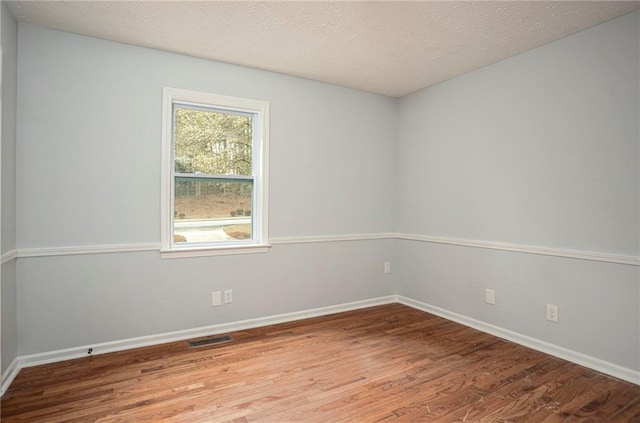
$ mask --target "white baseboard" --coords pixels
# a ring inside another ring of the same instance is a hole
[[[391,295],[382,297],[301,311],[215,325],[103,343],[16,357],[2,376],[1,395],[4,393],[22,368],[72,359],[86,357],[89,347],[93,350],[91,355],[96,355],[206,336],[220,334],[283,323],[397,302],[422,311],[427,312],[515,343],[549,354],[635,384],[640,385],[640,372],[571,350],[514,332],[425,303],[398,295]]]
[[[42,353],[20,356],[16,359],[18,371],[23,368],[84,357],[88,356],[88,349],[92,349],[91,355],[95,355],[172,342],[206,336],[232,332],[321,316],[397,302],[397,295],[388,296],[295,312],[208,326],[172,332],[89,345]]]
[[[640,386],[640,372],[635,370],[624,367],[553,344],[496,326],[462,315],[425,303],[402,296],[398,296],[398,302],[416,309],[447,319],[512,342],[583,366],[635,384]]]
[[[0,397],[4,394],[19,372],[20,370],[18,359],[19,358],[15,358],[10,364],[6,370],[2,375],[0,387]]]

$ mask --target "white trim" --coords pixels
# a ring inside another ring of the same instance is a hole
[[[19,358],[14,358],[6,370],[2,375],[0,387],[0,398],[6,392],[10,385],[18,374],[22,367],[19,366]]]
[[[471,240],[402,233],[384,232],[382,233],[334,235],[280,237],[269,238],[269,243],[261,245],[250,245],[256,249],[267,248],[272,245],[337,242],[394,239],[453,245],[549,256],[611,263],[626,265],[640,266],[640,256],[625,256],[602,253],[570,250],[547,247],[541,247],[486,241]],[[103,245],[61,247],[28,248],[9,251],[2,256],[2,263],[18,258],[90,254],[148,251],[161,251],[161,244],[151,243]],[[181,250],[173,249],[171,253],[191,257],[217,254],[205,254],[205,250],[212,250],[216,247],[199,250],[197,248]],[[202,254],[187,254],[188,251],[202,251]],[[239,250],[248,246],[239,245]]]
[[[310,243],[337,242],[371,240],[394,239],[396,234],[392,233],[373,233],[371,234],[358,234],[338,235],[316,236],[288,237],[276,237],[270,239],[270,243],[274,245]]]
[[[3,263],[14,258],[21,258],[74,255],[119,253],[130,252],[159,251],[163,254],[166,253],[161,250],[161,244],[153,243],[141,243],[137,244],[125,244],[90,246],[53,247],[37,248],[27,248],[10,251],[3,256]],[[265,252],[273,245],[330,242],[338,242],[368,240],[394,239],[395,233],[374,233],[372,234],[356,234],[298,237],[281,237],[271,238],[267,244],[259,245],[239,245],[231,247],[225,246],[226,251],[232,248],[248,250],[252,248],[256,251],[245,251],[249,252]],[[199,248],[186,248],[182,251],[177,249],[171,250],[167,257],[179,256],[186,257],[196,257],[220,254],[224,254],[224,251],[214,251],[215,247]],[[231,252],[232,254],[243,252],[241,251]]]
[[[93,254],[116,253],[151,251],[158,251],[160,248],[160,244],[152,243],[145,244],[142,243],[138,244],[101,245],[87,246],[55,247],[18,249],[16,257],[21,258],[55,256],[76,255]]]
[[[164,87],[162,101],[163,110],[162,115],[161,196],[161,240],[162,258],[188,257],[269,251],[263,248],[268,239],[268,217],[269,155],[269,102],[260,100],[227,96],[204,92]],[[193,247],[193,252],[187,253],[187,248],[178,248],[174,246],[173,238],[174,190],[173,111],[175,103],[247,113],[253,116],[252,175],[254,191],[252,197],[253,241],[254,252],[246,248],[233,248],[236,246],[212,243],[205,248]],[[226,248],[226,252],[221,251]]]
[[[393,295],[353,302],[270,316],[208,326],[122,340],[83,346],[48,352],[21,356],[17,358],[19,369],[23,368],[78,358],[86,357],[88,349],[92,348],[92,355],[95,355],[190,339],[200,337],[244,330],[333,314],[397,302],[397,297]]]
[[[396,239],[445,244],[472,247],[515,252],[551,256],[584,260],[604,262],[628,265],[640,266],[640,256],[629,256],[615,255],[603,253],[563,249],[548,247],[543,247],[488,241],[472,240],[440,237],[414,234],[400,233],[396,233]]]
[[[0,261],[0,264],[4,264],[10,261],[18,258],[18,250],[14,249],[2,254]]]
[[[246,245],[232,245],[210,246],[199,248],[191,248],[164,250],[161,251],[161,257],[170,259],[175,258],[198,257],[225,255],[263,253],[268,252],[271,246],[268,244],[250,244]]]
[[[553,344],[496,326],[450,311],[419,301],[399,295],[398,302],[408,306],[484,332],[515,343],[589,368],[618,378],[640,386],[640,371],[631,369]]]
[[[173,212],[172,195],[171,191],[173,183],[172,178],[173,168],[172,137],[173,124],[172,107],[173,100],[172,97],[173,89],[164,87],[162,95],[162,109],[161,174],[160,188],[161,226],[161,248],[168,248],[172,242],[172,224]]]

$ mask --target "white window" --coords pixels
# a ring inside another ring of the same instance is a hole
[[[267,226],[268,129],[269,107],[268,102],[170,88],[165,88],[163,94],[162,233],[162,257],[169,257],[258,252],[265,252],[269,248]]]

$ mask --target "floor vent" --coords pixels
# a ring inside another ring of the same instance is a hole
[[[225,336],[212,337],[195,341],[189,341],[189,348],[196,348],[201,347],[221,344],[230,342],[234,341],[232,337],[227,335],[223,335]]]

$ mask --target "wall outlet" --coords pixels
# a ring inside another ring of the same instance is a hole
[[[495,304],[495,290],[491,289],[486,289],[485,292],[485,300],[487,304]]]
[[[546,320],[557,323],[559,322],[559,308],[557,305],[547,304],[546,307]]]
[[[385,262],[384,263],[384,273],[387,274],[391,273],[391,262],[389,261]]]
[[[222,305],[222,296],[220,291],[215,291],[213,292],[212,293],[212,306],[218,306]]]
[[[225,304],[232,303],[232,290],[225,290],[224,293],[224,302]]]

